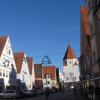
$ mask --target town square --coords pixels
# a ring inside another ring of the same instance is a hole
[[[0,100],[100,100],[100,0],[0,0]]]

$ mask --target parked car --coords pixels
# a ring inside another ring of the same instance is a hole
[[[4,98],[16,98],[20,96],[18,95],[16,90],[5,90],[2,96]]]
[[[0,91],[0,97],[2,97],[4,93],[2,92],[4,91]]]

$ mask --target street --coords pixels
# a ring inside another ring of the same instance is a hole
[[[72,90],[71,92],[66,92],[66,91],[64,92],[51,93],[51,94],[50,93],[48,99],[47,98],[45,95],[39,95],[39,96],[36,96],[31,98],[23,98],[23,99],[9,99],[9,100],[89,100],[88,99],[81,96],[80,93],[77,93],[76,96]],[[6,100],[6,99],[3,99]],[[8,99],[7,100],[8,100]]]

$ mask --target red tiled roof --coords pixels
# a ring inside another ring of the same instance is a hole
[[[63,60],[67,59],[71,59],[76,58],[76,57],[71,47],[70,46],[69,44],[68,47],[63,59]]]
[[[32,68],[33,62],[33,58],[28,58],[27,62],[28,60],[28,64],[29,72],[32,76]]]
[[[1,55],[3,50],[8,37],[9,36],[0,36],[0,57]]]
[[[16,64],[17,73],[20,73],[22,66],[22,64],[24,56],[24,52],[17,52],[19,53],[14,53],[15,64]]]
[[[54,80],[56,79],[56,67],[54,66],[47,66],[43,67],[43,76],[48,75],[50,75],[50,78]]]
[[[80,10],[82,20],[84,33],[87,35],[90,35],[89,26],[89,16],[88,18],[89,11],[88,7],[81,7]]]

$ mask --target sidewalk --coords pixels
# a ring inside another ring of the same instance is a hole
[[[71,92],[67,91],[63,91],[65,92],[62,92],[60,96],[61,96],[61,99],[59,100],[90,100],[90,99],[83,96],[81,96],[81,95],[78,90],[76,94],[75,95],[74,91],[69,91]],[[57,100],[57,99],[56,98],[56,100]]]
[[[76,96],[72,90],[71,92],[65,91],[64,92],[56,92],[56,93],[51,93],[51,94],[50,93],[48,99],[46,98],[46,95],[40,95],[40,96],[37,96],[32,98],[25,98],[25,99],[21,99],[21,100],[90,100],[90,99],[81,96],[80,93],[77,92]],[[20,100],[20,99],[19,100]]]

